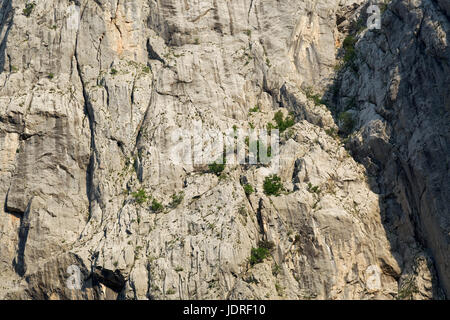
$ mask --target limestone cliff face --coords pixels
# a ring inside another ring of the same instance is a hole
[[[384,7],[381,30],[360,29],[368,4],[362,0],[263,0],[120,0],[28,1],[2,0],[0,12],[0,299],[347,299],[442,298],[450,293],[449,238],[449,155],[450,51],[448,42],[450,7],[447,0],[395,0]],[[227,165],[219,176],[191,163],[178,163],[170,150],[179,143],[170,135],[180,129],[188,131],[195,125],[215,130],[265,128],[279,110],[295,115],[295,124],[281,135],[279,173],[284,190],[278,197],[264,193],[263,180],[273,172],[268,165]],[[81,270],[81,289],[66,285],[73,265]],[[252,248],[271,247],[265,259],[251,261]],[[246,184],[253,186],[254,193],[244,192]],[[343,54],[347,63],[337,70]]]

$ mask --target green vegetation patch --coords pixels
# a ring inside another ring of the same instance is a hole
[[[141,204],[142,204],[148,201],[149,200],[149,196],[147,195],[145,190],[144,189],[140,189],[137,191],[132,193],[133,198],[135,199],[136,203]]]
[[[216,174],[218,176],[224,171],[226,163],[226,159],[224,156],[223,159],[222,163],[216,163],[220,161],[216,161],[208,165],[209,172],[212,173]]]
[[[252,185],[248,184],[247,183],[244,187],[244,191],[247,196],[248,196],[254,192],[254,189]]]
[[[256,264],[261,263],[269,256],[274,247],[274,243],[269,241],[260,241],[257,248],[252,248],[251,251],[251,255],[249,261],[252,266]]]
[[[266,195],[273,195],[278,196],[282,190],[283,186],[281,182],[281,178],[274,174],[274,175],[267,176],[264,181],[263,187]]]
[[[151,206],[151,210],[156,213],[163,211],[164,208],[162,204],[155,199],[153,199],[152,202]]]
[[[172,199],[169,205],[170,208],[175,208],[179,206],[183,200],[184,198],[184,194],[185,193],[181,192],[180,193],[172,195]]]
[[[352,116],[349,112],[341,112],[338,117],[338,118],[340,129],[344,134],[350,134],[354,127],[355,123],[355,122]]]
[[[254,265],[262,262],[269,256],[270,252],[268,249],[260,247],[256,248],[252,248],[251,251],[251,255],[249,261],[252,266]]]
[[[280,133],[284,132],[287,129],[295,124],[294,117],[291,115],[285,118],[284,117],[282,111],[280,110],[275,114],[273,119],[276,123],[276,128],[279,129]]]
[[[26,4],[24,9],[23,10],[23,15],[26,15],[24,16],[29,17],[31,14],[36,5],[35,2],[31,2]]]

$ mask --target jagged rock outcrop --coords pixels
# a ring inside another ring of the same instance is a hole
[[[140,1],[133,0],[21,1],[3,1],[0,10],[0,177],[0,298],[9,299],[227,299],[381,299],[408,298],[427,299],[444,297],[441,289],[448,290],[448,128],[449,87],[448,6],[445,1],[393,1],[383,15],[383,28],[360,33],[355,68],[345,67],[336,75],[342,43],[368,5],[362,0],[257,1],[253,0],[182,0]],[[172,151],[179,141],[173,137],[180,129],[189,132],[196,126],[215,130],[266,128],[278,110],[295,115],[295,124],[281,134],[279,176],[285,190],[278,196],[264,194],[264,179],[273,173],[273,165],[227,165],[219,176],[191,163],[178,163]],[[343,124],[332,117],[347,107],[354,100],[350,113],[360,121],[348,141],[335,134]],[[72,265],[80,269],[81,287],[66,285]],[[253,247],[270,247],[265,259],[249,260]],[[327,106],[316,95],[335,87]],[[255,192],[245,192],[244,184],[252,185]]]

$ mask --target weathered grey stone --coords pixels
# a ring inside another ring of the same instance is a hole
[[[364,31],[358,36],[356,70],[344,67],[336,76],[341,44],[365,9],[366,0],[251,1],[123,0],[37,1],[29,12],[24,11],[27,1],[3,1],[0,14],[0,298],[43,299],[346,299],[441,298],[440,286],[449,292],[448,211],[448,137],[449,85],[448,8],[445,2],[396,0],[387,7],[381,31]],[[179,143],[169,136],[178,129],[191,130],[196,123],[205,129],[266,128],[278,110],[294,113],[296,124],[281,134],[279,175],[285,190],[278,196],[265,195],[263,184],[275,165],[228,165],[220,176],[207,172],[208,166],[177,162],[171,150]],[[342,125],[319,98],[332,84],[337,95],[327,105],[341,111],[353,101],[350,114],[358,123],[346,146],[336,133]],[[261,242],[274,245],[269,255],[261,263],[250,262],[251,250]],[[83,286],[79,289],[67,288],[68,268],[72,265],[81,268]],[[251,184],[255,192],[246,195],[243,185]],[[257,105],[258,112],[248,112]]]

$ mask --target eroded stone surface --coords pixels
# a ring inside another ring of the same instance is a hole
[[[368,59],[359,63],[359,76],[343,69],[336,105],[338,109],[357,96],[358,131],[349,141],[354,158],[348,153],[341,138],[332,133],[339,129],[329,109],[311,98],[310,90],[320,94],[333,84],[339,48],[364,7],[361,0],[321,1],[192,1],[188,0],[140,1],[49,1],[38,1],[28,17],[24,13],[25,1],[5,1],[0,11],[0,166],[0,197],[2,204],[0,219],[0,298],[51,299],[180,299],[349,299],[436,298],[441,296],[435,266],[444,289],[447,285],[448,242],[443,242],[448,214],[448,163],[421,158],[448,159],[448,131],[444,125],[436,132],[433,118],[409,113],[409,99],[426,99],[428,88],[416,89],[422,82],[401,83],[410,67],[425,68],[435,62],[434,70],[426,79],[430,85],[438,84],[435,95],[442,124],[448,124],[448,73],[448,10],[444,2],[418,1],[411,14],[406,1],[393,1],[384,17],[384,32],[363,34],[357,46]],[[179,165],[169,151],[177,143],[167,137],[178,128],[189,130],[196,123],[210,129],[265,128],[278,110],[294,112],[296,124],[281,135],[281,179],[286,190],[278,197],[263,194],[263,179],[272,172],[268,166],[228,166],[220,177],[189,164]],[[261,239],[275,243],[270,256],[261,263],[250,265],[248,258]],[[79,265],[85,285],[79,290],[66,288],[68,266]],[[165,207],[159,214],[151,209],[152,200],[140,204],[132,194],[140,189]],[[371,163],[361,161],[367,156],[384,164],[385,171],[372,171]],[[407,48],[405,33],[424,47]],[[255,193],[246,196],[242,184],[243,179],[255,188]],[[432,143],[420,144],[413,142],[430,134]],[[389,118],[381,110],[394,108],[396,116]],[[174,206],[172,196],[184,194],[182,202]],[[390,167],[393,157],[406,165]],[[417,133],[403,121],[418,123]],[[430,257],[423,248],[426,243],[433,250]],[[412,169],[406,171],[408,159],[413,159]],[[411,175],[419,186],[411,187]],[[409,19],[394,21],[399,14]],[[248,111],[258,105],[259,112]],[[416,95],[407,94],[410,87]]]

